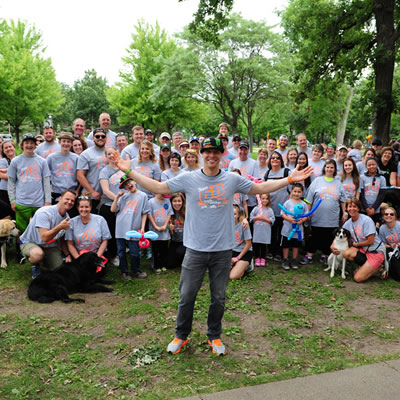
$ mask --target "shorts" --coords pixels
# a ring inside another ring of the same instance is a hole
[[[48,247],[41,247],[34,243],[21,243],[21,251],[22,255],[28,259],[31,252],[34,248],[41,248],[45,254],[45,255],[42,261],[44,267],[48,270],[53,270],[60,266],[63,262],[60,251],[58,246]]]
[[[246,261],[250,263],[252,259],[253,255],[252,251],[249,250],[241,259],[241,260]],[[232,258],[233,258],[237,257],[240,253],[241,252],[232,251]]]
[[[29,224],[31,218],[33,217],[35,213],[40,207],[33,207],[16,204],[16,227],[22,232],[24,232]]]
[[[296,237],[292,237],[291,240],[288,240],[288,237],[284,236],[282,236],[281,243],[281,247],[284,248],[299,248],[302,242],[300,242],[297,238],[297,234]]]
[[[354,260],[355,263],[360,266],[364,265],[368,260],[368,263],[373,269],[378,270],[384,261],[385,258],[383,253],[367,252],[365,249],[361,249],[357,251],[357,254]]]

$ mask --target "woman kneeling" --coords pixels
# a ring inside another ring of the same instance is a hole
[[[382,242],[376,232],[375,224],[372,219],[368,216],[360,213],[361,207],[361,202],[356,197],[346,201],[347,211],[351,218],[343,224],[343,228],[349,231],[351,235],[352,246],[343,252],[345,258],[350,261],[354,261],[359,267],[354,273],[354,280],[357,282],[362,282],[367,280],[378,271],[384,261],[384,254],[385,248]],[[339,254],[339,252],[332,243],[331,249],[334,254]]]

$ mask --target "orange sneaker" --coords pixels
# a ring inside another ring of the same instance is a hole
[[[186,340],[180,339],[175,337],[171,343],[170,342],[167,348],[167,352],[174,354],[178,354],[188,342],[188,340]]]
[[[208,339],[208,344],[211,346],[212,350],[212,352],[218,356],[224,355],[226,353],[226,349],[224,345],[221,340],[222,339],[215,339],[211,341],[209,340]]]

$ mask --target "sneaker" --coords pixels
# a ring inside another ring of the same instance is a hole
[[[278,261],[278,262],[282,260],[282,257],[279,255],[275,255],[273,258],[274,261]]]
[[[161,271],[162,273],[166,273],[167,272],[167,268],[163,267],[162,266]]]
[[[226,353],[226,349],[224,345],[221,340],[222,339],[215,339],[211,341],[209,340],[208,339],[208,344],[211,346],[212,350],[212,352],[218,356],[224,355]]]
[[[149,248],[147,248],[147,254],[146,256],[147,260],[151,260],[152,258],[152,250],[149,246]]]
[[[289,261],[288,259],[284,259],[281,265],[283,269],[287,271],[290,270],[290,266]]]
[[[122,273],[121,275],[122,279],[129,281],[133,279],[132,278],[128,273]]]
[[[37,278],[40,274],[40,266],[38,265],[33,265],[32,268],[32,279],[33,279]]]
[[[154,269],[154,272],[157,274],[161,274],[162,271],[161,268],[157,268],[159,269]]]
[[[258,257],[255,261],[255,265],[256,267],[260,267],[261,265],[261,259],[259,258]]]
[[[179,353],[188,342],[188,340],[186,340],[180,339],[175,337],[171,343],[167,346],[167,352],[170,353],[175,354]]]
[[[132,277],[136,279],[143,279],[147,278],[147,274],[146,272],[138,271],[139,272],[132,273]]]
[[[299,269],[298,260],[296,259],[292,259],[291,263],[291,267],[293,270],[297,270]]]
[[[302,265],[306,265],[312,263],[312,257],[304,256],[304,258],[299,261],[299,264]]]
[[[270,253],[268,253],[266,258],[269,260],[272,260],[273,259],[273,255]]]
[[[320,259],[320,263],[322,263],[326,265],[328,264],[328,256],[326,255],[321,255]]]
[[[260,267],[266,267],[267,266],[266,263],[266,259],[262,258],[260,260]]]
[[[390,272],[386,271],[385,267],[381,267],[379,270],[379,274],[380,278],[381,279],[383,280],[388,279],[389,275],[389,273]]]
[[[116,257],[114,257],[111,261],[111,262],[114,266],[118,267],[120,263],[119,258],[117,255]]]

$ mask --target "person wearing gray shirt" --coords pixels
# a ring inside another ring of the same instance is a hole
[[[58,152],[60,150],[60,146],[55,137],[56,136],[54,131],[52,127],[50,126],[46,126],[43,131],[43,135],[45,139],[46,140],[42,143],[35,149],[35,153],[45,159],[51,154]]]
[[[301,171],[294,170],[292,177],[272,182],[254,183],[241,176],[224,171],[219,168],[220,162],[224,149],[219,139],[211,138],[206,138],[202,143],[200,151],[204,161],[204,168],[190,174],[184,173],[174,178],[164,182],[157,182],[130,170],[130,162],[121,158],[117,152],[114,153],[116,164],[122,171],[128,171],[131,178],[138,182],[141,186],[154,193],[170,194],[181,191],[186,194],[186,214],[184,234],[184,243],[187,248],[182,267],[180,282],[180,298],[179,302],[175,338],[167,347],[167,351],[174,354],[178,354],[187,343],[187,339],[192,327],[193,311],[197,293],[201,286],[206,271],[208,270],[210,283],[211,299],[208,316],[208,329],[207,334],[212,351],[218,355],[224,354],[226,350],[220,338],[222,330],[222,321],[225,305],[225,291],[231,269],[234,225],[232,209],[233,195],[237,192],[248,194],[259,194],[273,191],[286,186],[291,182],[304,179],[312,173],[312,167]]]

